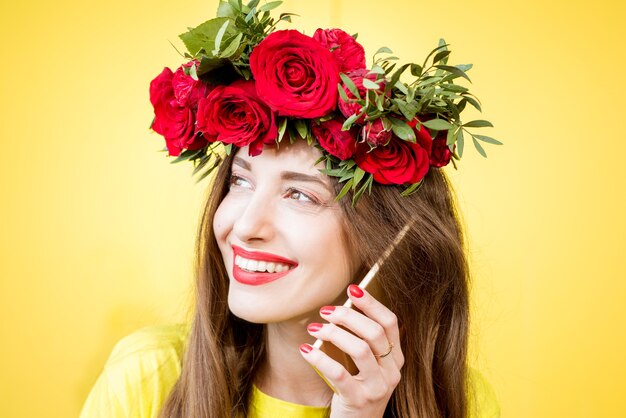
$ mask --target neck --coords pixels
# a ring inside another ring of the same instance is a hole
[[[267,324],[266,356],[257,375],[256,384],[263,393],[282,400],[298,404],[317,406],[329,406],[332,395],[332,391],[299,352],[299,348],[302,343],[314,343],[314,338],[310,336],[306,330],[306,325],[314,320],[310,318],[295,320]]]

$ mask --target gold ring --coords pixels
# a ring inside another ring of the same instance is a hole
[[[393,343],[389,343],[388,351],[383,354],[378,355],[374,355],[376,356],[374,357],[381,358],[388,356],[391,352],[394,346]]]

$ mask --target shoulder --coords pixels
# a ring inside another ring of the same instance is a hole
[[[156,417],[161,406],[179,377],[181,370],[181,361],[188,329],[186,325],[169,325],[143,328],[121,339],[114,347],[86,401],[80,418],[115,417]]]
[[[470,367],[468,370],[467,383],[468,381],[468,416],[471,418],[500,418],[500,407],[492,386],[478,370]]]

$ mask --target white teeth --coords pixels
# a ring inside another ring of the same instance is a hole
[[[290,269],[290,266],[286,264],[272,262],[253,260],[246,259],[238,255],[235,258],[235,264],[242,269],[250,271],[254,271],[274,273],[282,272]]]

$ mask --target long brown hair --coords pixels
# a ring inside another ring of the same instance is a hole
[[[467,413],[466,390],[468,325],[469,321],[468,284],[469,276],[461,226],[454,201],[452,189],[443,171],[431,168],[419,191],[403,198],[398,187],[373,184],[371,195],[364,194],[356,207],[351,207],[349,195],[340,200],[345,220],[345,232],[352,247],[360,254],[364,269],[373,264],[399,231],[410,221],[413,225],[400,244],[381,268],[377,279],[387,305],[398,317],[401,334],[401,345],[405,358],[401,381],[395,390],[385,412],[385,417],[420,418],[446,417],[465,418]],[[215,212],[228,191],[228,182],[232,155],[223,162],[213,181],[199,227],[196,245],[196,304],[180,377],[162,408],[160,418],[246,417],[253,379],[265,354],[264,325],[248,323],[232,315],[227,306],[228,277],[213,231],[212,223]],[[334,182],[337,192],[340,186]]]

